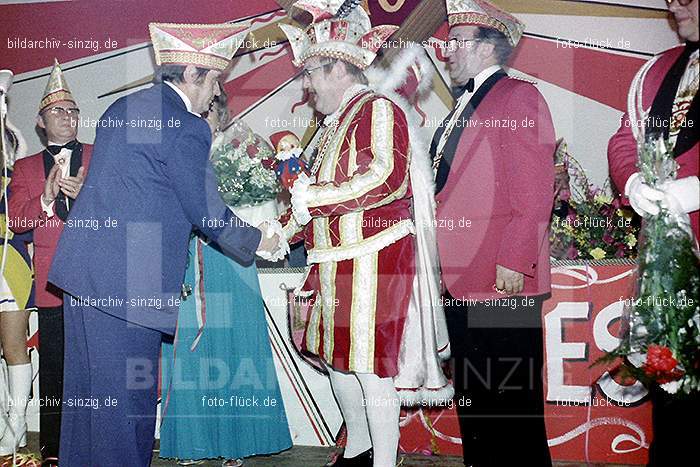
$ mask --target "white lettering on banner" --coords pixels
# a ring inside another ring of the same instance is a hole
[[[620,344],[620,339],[610,333],[609,326],[613,321],[617,320],[622,316],[624,309],[624,301],[618,301],[608,305],[597,314],[594,321],[593,332],[594,341],[597,347],[603,351],[608,352],[613,350]],[[622,385],[615,381],[606,370],[598,380],[597,384],[603,393],[609,398],[614,400],[619,403],[626,403],[626,404],[638,402],[648,394],[648,390],[638,381],[631,385]]]
[[[547,359],[547,401],[561,401],[592,404],[592,387],[586,386],[565,384],[564,373],[564,360],[586,360],[588,355],[586,342],[564,342],[562,338],[563,320],[570,319],[590,319],[588,302],[560,302],[552,311],[545,316]],[[619,343],[619,338],[609,332],[609,324],[620,318],[624,309],[623,301],[617,301],[605,307],[595,316],[593,326],[593,336],[595,344],[601,351],[608,352],[616,348]],[[623,405],[628,405],[642,400],[648,392],[641,383],[637,381],[633,384],[628,386],[620,384],[613,379],[606,370],[596,382],[605,397]]]
[[[562,321],[566,319],[589,319],[589,305],[585,302],[560,302],[552,311],[546,314],[544,318],[547,355],[547,401],[563,401],[590,402],[591,398],[592,388],[588,386],[574,385],[566,385],[564,379],[564,359],[571,359],[586,360],[587,343],[581,342],[563,342]]]

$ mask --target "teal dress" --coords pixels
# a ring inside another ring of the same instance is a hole
[[[162,350],[162,396],[163,420],[160,431],[160,457],[184,459],[239,458],[261,454],[277,453],[292,446],[285,410],[274,366],[263,304],[255,265],[244,267],[223,255],[216,247],[195,237],[190,242],[189,264],[184,282],[192,291],[181,304],[174,343],[164,343]]]

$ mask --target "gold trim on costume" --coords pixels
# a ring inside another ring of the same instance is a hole
[[[306,338],[307,350],[316,355],[320,355],[319,351],[320,343],[320,320],[322,313],[322,306],[320,294],[322,292],[318,291],[314,297],[315,300],[310,313],[308,327],[307,325]]]
[[[378,251],[353,260],[353,295],[350,320],[350,355],[349,369],[356,372],[369,373],[374,371],[375,330],[376,316],[376,302],[378,282]]]
[[[208,54],[191,51],[160,51],[159,54],[161,64],[180,64],[185,65],[190,64],[206,68],[221,70],[225,70],[228,66],[229,60],[220,57],[216,57]]]
[[[313,227],[314,242],[314,246],[318,245],[324,249],[329,248],[333,248],[330,240],[329,225],[329,219],[326,217],[318,217],[312,219]]]
[[[338,247],[321,248],[315,247],[308,252],[307,262],[310,264],[317,263],[322,263],[332,261],[339,261],[357,258],[357,257],[378,251],[394,243],[404,237],[411,234],[415,234],[415,227],[412,220],[408,219],[403,219],[384,230],[355,244],[336,246]]]
[[[393,172],[394,164],[393,130],[394,122],[392,104],[385,98],[378,98],[372,104],[371,150],[374,156],[366,172],[358,175],[351,176],[348,180],[337,185],[321,186],[309,185],[309,198],[308,207],[310,208],[333,204],[339,204],[359,198],[382,185]],[[348,132],[344,131],[339,133],[341,142]]]
[[[326,361],[332,364],[334,347],[334,332],[336,304],[336,288],[335,288],[337,269],[337,263],[332,262],[328,263],[323,263],[319,264],[319,269],[321,290],[323,325],[323,350]]]
[[[489,27],[497,30],[504,34],[511,42],[510,32],[505,24],[495,19],[484,14],[473,12],[469,12],[465,13],[455,13],[448,15],[448,22],[450,27],[457,25],[475,25]]]

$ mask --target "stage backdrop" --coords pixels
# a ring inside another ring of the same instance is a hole
[[[2,57],[1,67],[15,71],[15,83],[9,93],[9,116],[28,141],[30,155],[42,148],[35,126],[37,108],[55,57],[63,64],[67,80],[81,108],[79,140],[93,142],[96,120],[115,99],[149,85],[154,68],[147,28],[148,22],[247,22],[254,29],[234,63],[225,87],[231,96],[230,111],[264,137],[284,128],[303,135],[314,116],[307,105],[296,105],[302,100],[301,81],[295,77],[288,45],[276,24],[287,16],[274,0],[215,0],[201,1],[169,0],[85,0],[63,1],[9,0],[0,5]],[[649,57],[678,43],[663,0],[493,0],[527,23],[526,32],[509,72],[534,79],[550,107],[558,137],[568,140],[570,153],[580,161],[593,182],[601,186],[607,178],[606,147],[624,109],[627,90],[634,73]],[[555,415],[558,425],[550,425],[550,437],[556,457],[612,456],[615,462],[641,461],[648,441],[642,414],[619,420],[601,413],[609,408],[591,405],[584,418],[567,416],[572,408],[563,404],[571,399],[595,401],[622,391],[606,378],[586,390],[597,370],[587,370],[592,358],[614,341],[601,327],[620,308],[613,300],[589,310],[581,295],[588,288],[556,289],[555,293],[565,296],[558,307],[546,310],[549,369],[555,373],[548,376],[549,415]],[[439,72],[433,93],[421,106],[431,122],[439,122],[449,110],[448,80],[443,57],[432,46],[426,46]],[[368,0],[372,22],[401,24],[420,2],[416,0]],[[337,412],[316,423],[314,430],[300,430],[295,439],[302,444],[327,443],[339,420]],[[445,416],[432,423],[411,413],[405,423],[426,426],[438,438],[448,431],[447,440],[435,442],[446,452],[452,452],[455,432],[437,428],[455,421]],[[307,397],[328,383],[314,378],[304,396],[303,415],[317,419],[322,408]],[[590,433],[605,431],[610,437],[603,444],[591,442]],[[609,290],[619,294],[621,284],[597,284],[589,290]],[[433,33],[436,39],[444,38],[448,29],[444,23]],[[631,427],[620,437],[616,437],[617,421]],[[636,400],[642,394],[626,389],[623,396]],[[580,277],[555,275],[556,280],[580,281]],[[428,124],[423,130],[430,137],[435,129]]]

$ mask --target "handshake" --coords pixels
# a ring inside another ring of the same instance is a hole
[[[265,260],[275,262],[284,258],[289,252],[289,246],[286,240],[282,229],[282,225],[276,220],[269,220],[261,223],[257,227],[262,233],[262,237],[256,253],[259,257]]]

